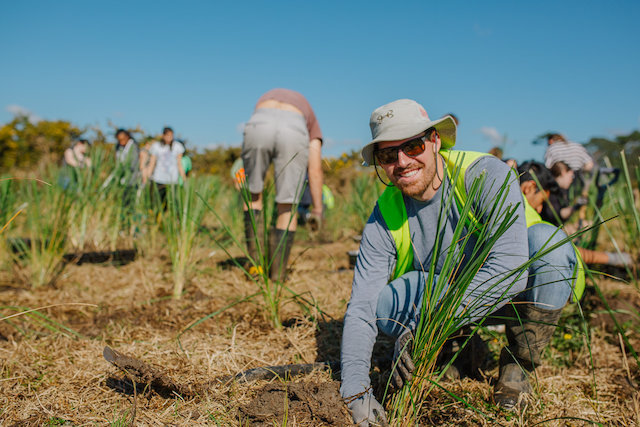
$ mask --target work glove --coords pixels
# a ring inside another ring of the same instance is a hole
[[[398,390],[402,388],[403,384],[411,379],[415,366],[411,357],[411,353],[413,345],[413,333],[409,330],[407,330],[401,334],[394,345],[394,353],[392,369],[392,385]]]
[[[629,253],[621,252],[622,253],[614,252],[607,252],[608,260],[607,264],[618,267],[630,266],[630,268],[633,264],[632,258]]]
[[[307,224],[309,224],[309,228],[313,231],[319,231],[322,227],[322,214],[319,214],[311,212],[307,217]]]
[[[348,403],[347,405],[352,415],[354,423],[360,427],[379,426],[387,427],[388,425],[386,415],[384,409],[380,403],[375,399],[371,393],[367,393],[362,396]]]

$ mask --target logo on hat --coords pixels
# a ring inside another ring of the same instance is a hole
[[[387,114],[379,115],[378,116],[376,120],[380,125],[385,118],[390,118],[394,117],[393,112],[393,110],[389,110],[385,113]]]

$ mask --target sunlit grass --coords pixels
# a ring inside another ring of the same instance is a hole
[[[220,185],[220,181],[214,177],[188,181],[184,186],[171,186],[167,191],[168,209],[163,221],[164,228],[173,269],[173,298],[180,298],[186,283],[189,278],[193,261],[193,254],[206,208],[204,201],[212,199],[216,190]]]

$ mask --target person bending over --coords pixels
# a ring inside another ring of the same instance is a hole
[[[306,174],[308,173],[309,185],[313,206],[311,214],[315,221],[322,217],[322,184],[323,176],[321,162],[322,133],[312,107],[303,95],[292,90],[279,88],[270,90],[261,96],[256,105],[254,113],[245,126],[243,140],[242,155],[250,201],[244,207],[245,236],[248,254],[253,261],[249,270],[251,274],[259,274],[266,249],[259,246],[264,230],[262,214],[263,204],[262,194],[265,176],[270,164],[274,163],[277,216],[275,229],[271,230],[269,238],[269,259],[267,263],[271,279],[283,281],[286,277],[287,265],[297,225],[296,213],[293,207],[300,199],[303,193]]]

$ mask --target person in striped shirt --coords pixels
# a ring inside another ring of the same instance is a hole
[[[590,172],[593,168],[594,164],[593,160],[583,145],[568,141],[562,134],[554,133],[547,136],[548,146],[544,156],[545,166],[550,169],[556,162],[564,162],[575,172],[585,171]]]

